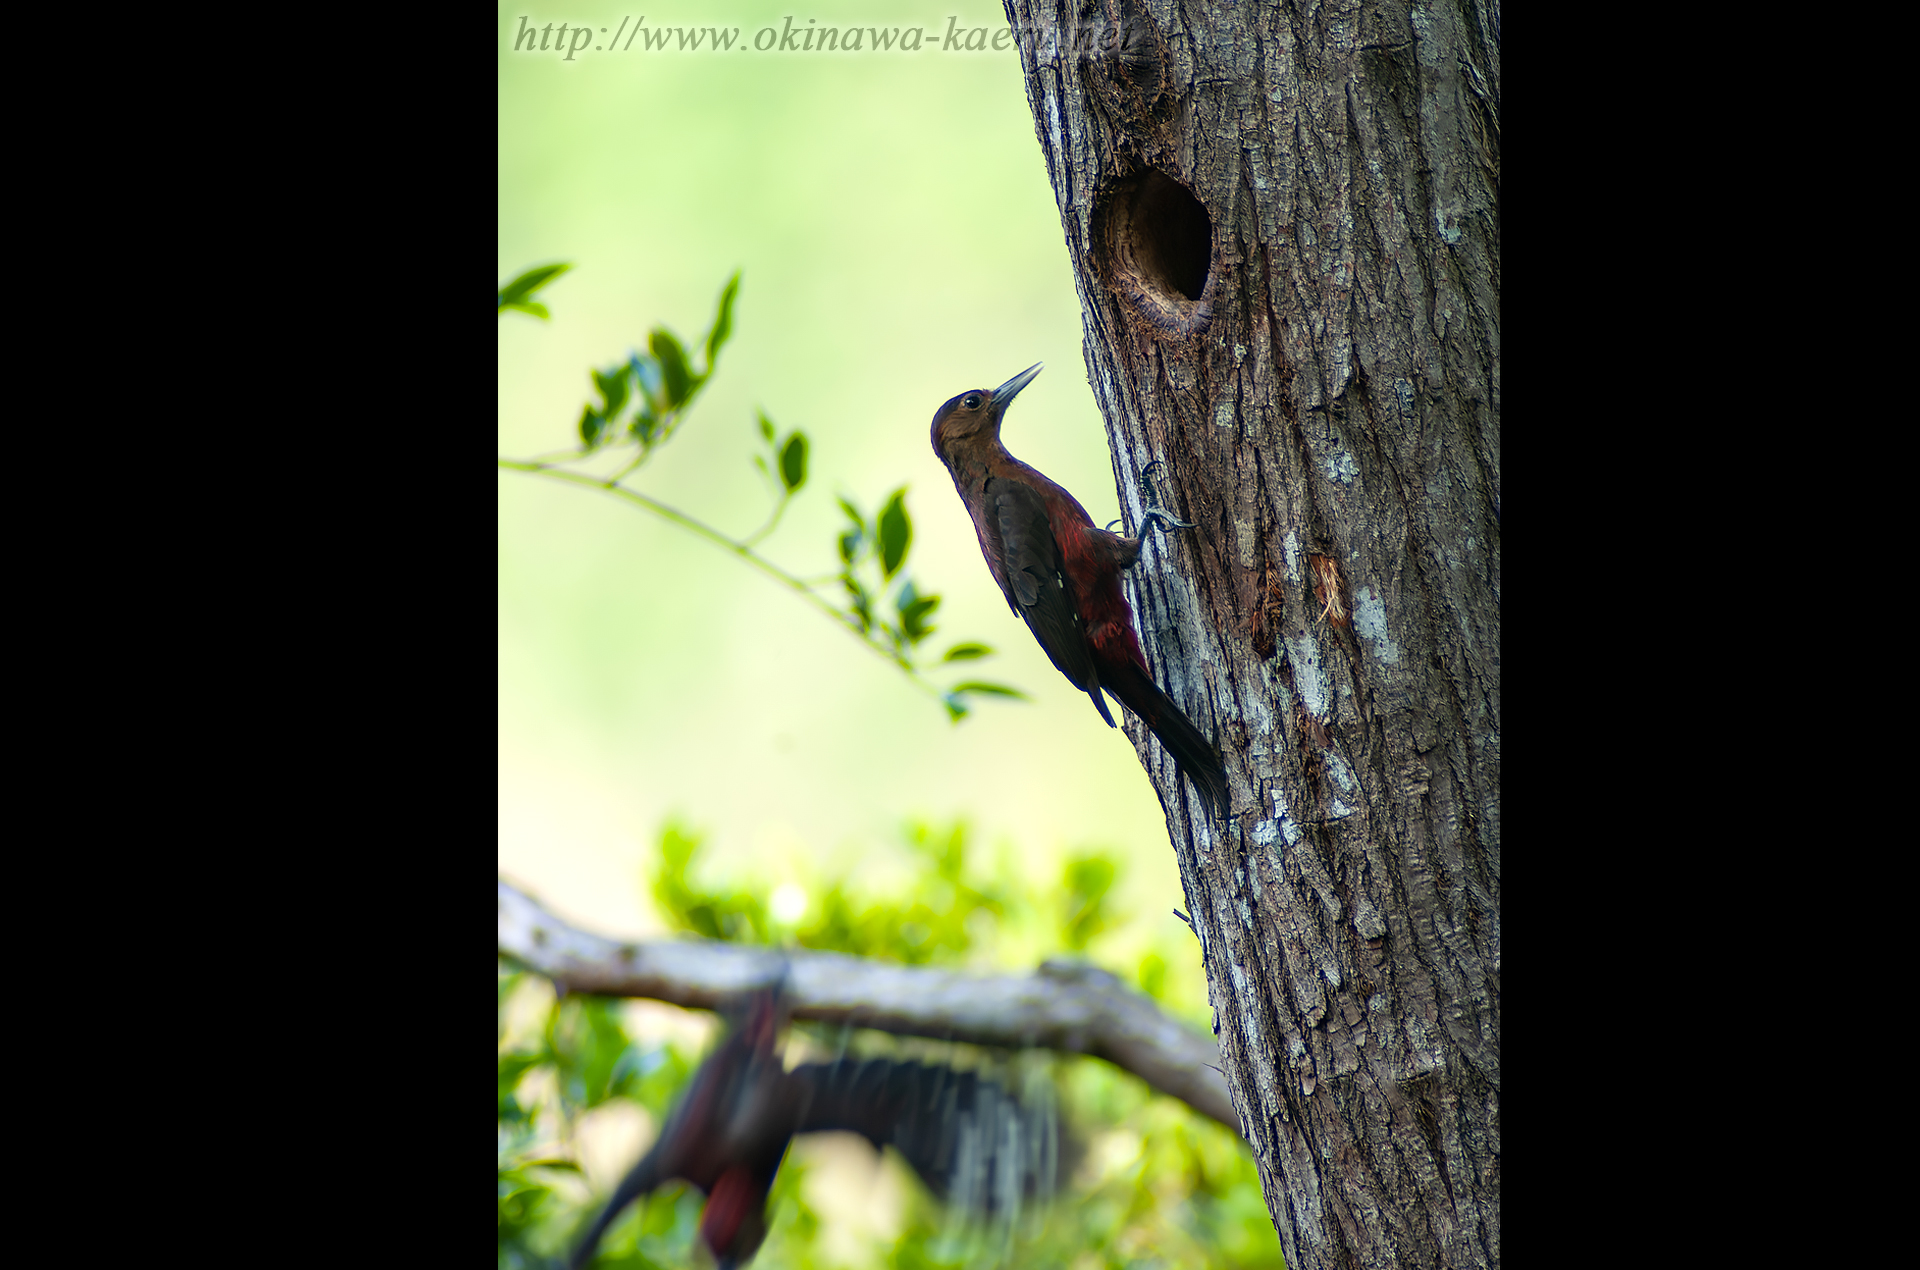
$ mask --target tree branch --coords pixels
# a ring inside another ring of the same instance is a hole
[[[1038,1046],[1103,1058],[1239,1133],[1240,1125],[1219,1070],[1217,1043],[1191,1033],[1106,971],[1076,963],[1047,962],[1033,976],[978,976],[802,949],[786,951],[708,941],[653,941],[623,944],[571,926],[504,880],[499,881],[498,950],[570,991],[655,999],[690,1008],[713,1009],[786,974],[785,989],[793,1017],[994,1047]]]

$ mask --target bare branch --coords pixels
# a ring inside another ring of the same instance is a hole
[[[1049,961],[1032,976],[979,976],[800,949],[789,952],[707,941],[652,941],[622,944],[571,926],[503,879],[499,883],[498,949],[568,991],[655,999],[690,1008],[713,1009],[784,975],[793,1017],[994,1047],[1038,1046],[1103,1058],[1239,1133],[1240,1126],[1219,1070],[1218,1044],[1187,1030],[1106,971],[1076,963]]]

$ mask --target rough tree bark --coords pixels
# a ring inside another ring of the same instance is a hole
[[[1228,4],[1204,0],[1005,0],[1082,300],[1088,375],[1107,422],[1123,509],[1139,525],[1143,467],[1158,459],[1154,493],[1198,528],[1152,541],[1134,572],[1132,598],[1156,677],[1221,746],[1233,788],[1231,817],[1210,823],[1150,734],[1128,727],[1160,794],[1205,961],[1227,1080],[1290,1266],[1491,1266],[1499,1264],[1499,0]]]

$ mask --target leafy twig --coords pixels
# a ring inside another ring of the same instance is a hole
[[[840,572],[811,582],[786,571],[752,550],[778,526],[787,506],[806,483],[811,443],[798,428],[782,436],[763,410],[756,415],[762,450],[752,460],[772,488],[774,503],[764,524],[743,539],[735,539],[692,516],[622,483],[646,464],[655,450],[677,432],[688,408],[713,375],[718,354],[732,333],[732,309],[740,281],[737,272],[722,291],[714,321],[704,341],[704,368],[696,371],[681,341],[663,326],[649,334],[648,353],[633,352],[624,363],[591,372],[598,400],[585,405],[579,422],[580,448],[527,460],[499,457],[498,466],[600,490],[668,520],[725,549],[797,593],[903,671],[920,688],[940,700],[954,723],[970,712],[966,698],[975,694],[1025,700],[1024,694],[1008,686],[971,680],[943,689],[926,679],[914,655],[935,630],[929,621],[941,597],[920,592],[904,570],[913,535],[903,487],[893,493],[870,523],[848,498],[838,500],[851,524],[839,537]],[[529,270],[499,290],[499,312],[512,308],[545,319],[549,310],[529,297],[570,267],[560,263]],[[627,443],[635,446],[634,456],[609,478],[562,467]],[[941,662],[975,659],[992,654],[987,645],[965,642],[948,649]],[[848,599],[844,610],[815,593],[815,588],[837,580]],[[891,587],[893,616],[889,617],[882,602]]]

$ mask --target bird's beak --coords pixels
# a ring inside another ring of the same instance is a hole
[[[1044,363],[1037,363],[1013,377],[993,391],[993,401],[997,412],[1003,412],[1017,394],[1039,374],[1044,367]]]

